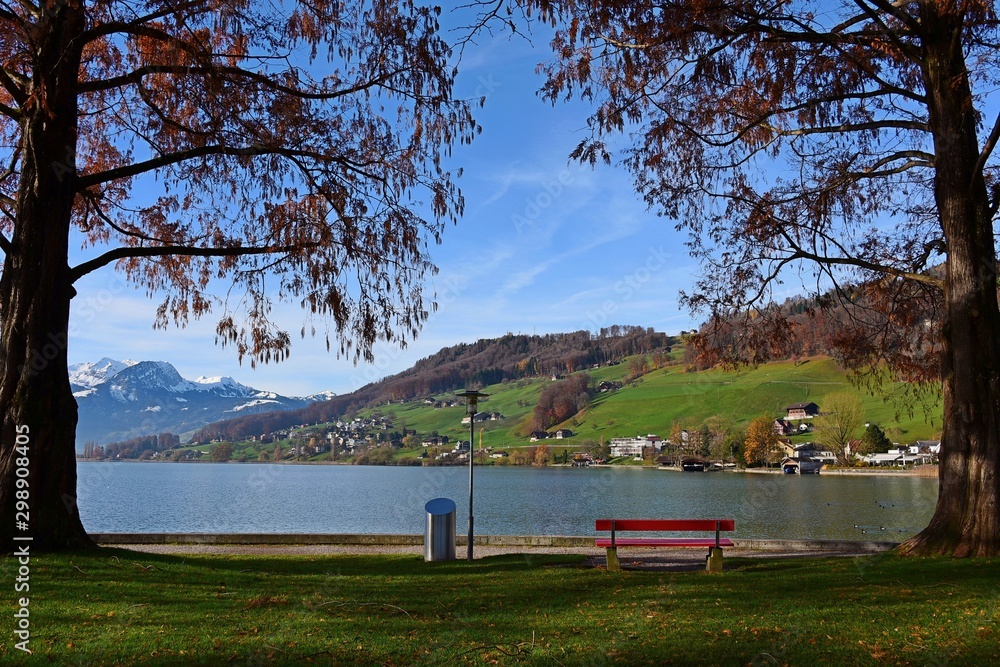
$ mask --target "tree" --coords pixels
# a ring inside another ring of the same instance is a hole
[[[822,412],[815,420],[815,435],[818,441],[833,451],[840,465],[851,465],[853,456],[852,445],[857,431],[864,419],[864,409],[861,400],[855,395],[848,393],[835,393],[827,396],[823,401]]]
[[[432,269],[426,248],[463,209],[462,197],[440,161],[453,145],[471,140],[478,130],[466,101],[454,99],[450,48],[439,33],[437,9],[387,1],[255,3],[229,2],[136,3],[56,0],[42,4],[28,1],[0,5],[0,304],[0,536],[8,549],[15,529],[15,461],[28,459],[33,547],[39,550],[90,546],[76,507],[75,430],[78,412],[69,386],[66,357],[70,305],[78,280],[111,264],[136,285],[163,297],[154,326],[182,325],[215,309],[218,340],[254,365],[287,357],[292,336],[270,318],[274,301],[300,302],[308,316],[301,333],[320,331],[341,355],[369,360],[376,340],[404,343],[414,336],[429,312],[421,282]],[[71,265],[70,243],[91,249],[88,258]],[[14,447],[28,443],[30,456],[18,456]]]
[[[535,431],[545,431],[550,427],[568,420],[575,415],[589,406],[592,383],[591,377],[585,373],[580,373],[548,385],[542,391],[532,415],[530,430]]]
[[[227,442],[223,442],[212,447],[210,455],[213,462],[227,462],[232,458],[233,452],[233,445]]]
[[[774,452],[778,450],[779,440],[773,429],[773,419],[767,415],[761,415],[751,421],[747,427],[744,441],[743,454],[747,464],[763,465],[770,462],[773,457]]]
[[[629,132],[631,140],[622,157],[646,203],[691,233],[690,250],[702,265],[699,281],[681,298],[693,310],[710,313],[712,323],[742,320],[739,340],[721,352],[731,361],[754,362],[788,339],[787,323],[777,317],[771,291],[792,275],[814,275],[819,307],[846,306],[836,342],[857,380],[873,388],[886,379],[902,379],[912,391],[941,388],[944,412],[938,505],[928,527],[901,547],[903,553],[996,556],[1000,551],[1000,330],[994,224],[1000,204],[996,154],[1000,125],[993,102],[1000,76],[999,22],[991,0],[915,0],[904,4],[879,0],[834,0],[823,5],[797,0],[775,3],[527,0],[528,7],[558,27],[542,93],[550,101],[576,97],[595,101],[590,134],[572,153],[583,162],[612,161],[607,137]],[[484,24],[504,16],[495,3],[482,3]]]
[[[540,466],[547,466],[551,461],[551,454],[548,445],[543,443],[535,447],[533,462],[533,465]]]
[[[869,454],[883,452],[887,452],[892,445],[892,443],[883,430],[876,423],[869,423],[861,437],[860,446],[858,453],[863,454]]]
[[[704,457],[710,456],[712,448],[713,434],[708,422],[702,424],[702,426],[699,432],[698,454]]]

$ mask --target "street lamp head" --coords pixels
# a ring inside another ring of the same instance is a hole
[[[484,398],[490,395],[473,390],[467,390],[456,395],[466,399],[467,403],[467,414],[474,416],[477,411],[478,402],[480,398]]]

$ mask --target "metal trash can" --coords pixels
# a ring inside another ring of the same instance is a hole
[[[455,559],[455,543],[456,505],[453,500],[446,498],[435,498],[426,503],[425,508],[427,515],[424,542],[425,551],[424,556],[426,561],[443,561]]]

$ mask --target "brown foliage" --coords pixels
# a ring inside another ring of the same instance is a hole
[[[32,157],[25,129],[48,96],[72,100],[77,115],[63,118],[71,145],[59,145],[61,186],[73,192],[71,221],[81,243],[103,247],[103,253],[71,269],[72,280],[112,263],[131,281],[164,296],[155,325],[181,324],[215,309],[218,313],[217,340],[253,362],[284,359],[291,335],[270,319],[273,301],[300,302],[310,317],[302,332],[315,331],[314,317],[343,354],[367,359],[377,339],[407,341],[427,317],[428,304],[420,282],[433,268],[425,257],[428,241],[438,241],[445,224],[461,215],[464,201],[440,160],[453,144],[469,142],[478,131],[468,102],[452,98],[453,72],[435,9],[394,2],[252,4],[223,1],[137,8],[122,2],[61,3],[58,17],[32,14],[25,3],[0,12],[0,154],[7,169],[0,178],[0,232],[34,224],[22,214],[20,179]],[[72,18],[79,27],[71,36],[80,60],[74,78],[50,81],[42,77],[33,44],[42,44]],[[214,280],[231,281],[230,291],[213,297]],[[427,213],[418,213],[411,202],[424,197]]]
[[[568,420],[589,405],[591,388],[591,379],[589,375],[581,373],[551,384],[545,387],[542,391],[533,413],[531,431],[545,431],[550,427]]]
[[[733,317],[742,318],[736,351],[763,353],[788,338],[788,326],[772,310],[778,288],[790,277],[815,284],[815,294],[831,292],[848,311],[837,341],[845,362],[874,384],[888,378],[936,384],[941,377],[944,408],[940,497],[932,524],[907,548],[914,551],[993,555],[1000,552],[1000,329],[994,225],[1000,205],[1000,186],[995,149],[1000,140],[1000,123],[990,99],[1000,84],[1000,21],[990,0],[893,3],[868,0],[826,2],[819,14],[811,3],[679,2],[669,3],[536,0],[528,4],[559,24],[542,94],[552,101],[575,96],[597,103],[589,123],[593,133],[572,154],[586,162],[611,161],[607,138],[628,131],[633,141],[622,156],[646,202],[690,232],[689,248],[702,265],[701,275],[682,302],[727,327]]]

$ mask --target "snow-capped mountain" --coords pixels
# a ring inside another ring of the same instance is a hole
[[[170,363],[159,361],[118,361],[106,358],[97,362],[78,364],[70,367],[70,382],[79,406],[77,442],[80,449],[88,441],[107,443],[137,436],[170,432],[181,435],[197,429],[209,423],[245,414],[298,408],[319,400],[329,400],[334,394],[327,392],[304,398],[283,396],[273,392],[263,391],[242,384],[229,377],[200,377],[194,380],[184,379]]]
[[[131,360],[116,361],[105,357],[97,362],[88,362],[69,366],[70,382],[75,392],[81,389],[96,386],[125,369],[137,363]]]

